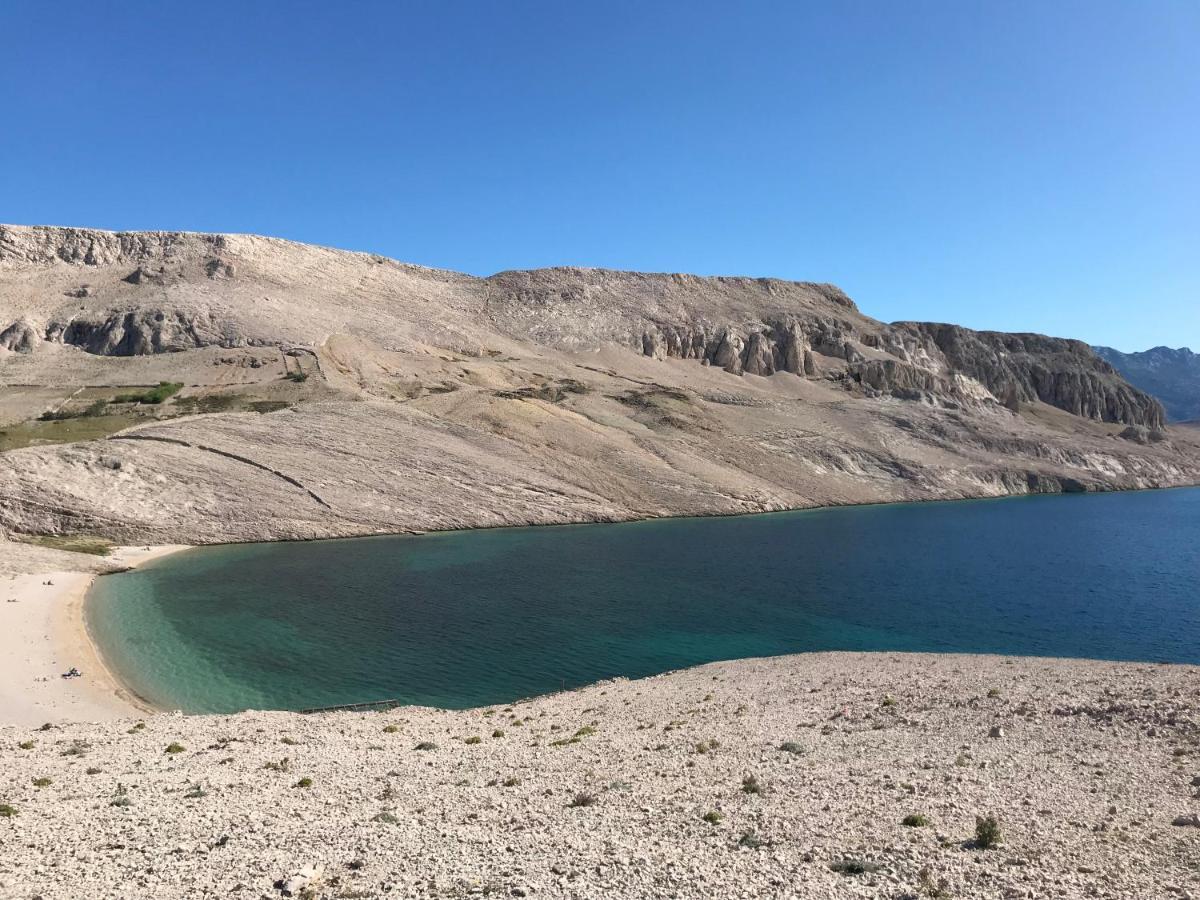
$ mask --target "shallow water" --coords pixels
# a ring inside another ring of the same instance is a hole
[[[195,549],[95,583],[87,608],[89,626],[110,665],[139,693],[161,706],[195,712],[321,706],[387,698],[448,708],[503,702],[619,675],[635,677],[721,659],[832,649],[985,652],[1200,663],[1200,488],[1169,491],[849,508],[715,519],[675,519],[625,524],[506,529],[299,543],[243,545]]]

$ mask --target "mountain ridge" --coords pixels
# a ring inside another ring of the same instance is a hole
[[[481,277],[401,263],[381,256],[257,236],[0,226],[0,383],[0,510],[0,527],[31,533],[96,533],[133,542],[186,543],[332,536],[393,531],[754,512],[821,505],[1178,485],[1200,482],[1200,457],[1192,430],[1164,430],[1162,408],[1077,340],[986,332],[939,323],[884,323],[865,315],[838,287],[818,282],[569,267],[503,272]],[[174,396],[156,403],[129,402],[158,381],[178,385]]]
[[[1129,382],[1162,402],[1170,421],[1179,422],[1200,419],[1200,354],[1193,353],[1188,347],[1172,348],[1162,345],[1144,351],[1125,353],[1103,345],[1093,348],[1099,356],[1115,368]]]

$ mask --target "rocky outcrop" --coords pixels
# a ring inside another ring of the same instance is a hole
[[[249,342],[232,320],[215,317],[209,313],[191,314],[177,310],[142,310],[112,313],[102,318],[82,317],[65,322],[55,321],[48,326],[44,335],[44,340],[77,346],[90,353],[107,356],[132,356],[181,351],[214,345],[225,347],[246,346]]]
[[[654,324],[647,327],[640,336],[640,348],[643,355],[658,358],[694,359],[723,369],[731,373],[767,376],[781,371],[810,376],[817,374],[813,354],[813,342],[824,348],[835,347],[835,352],[846,355],[845,343],[832,337],[824,324],[817,322],[778,321],[755,328],[743,329],[728,325],[717,328],[697,325]]]
[[[0,332],[0,348],[21,353],[30,353],[41,338],[32,324],[26,319],[19,319]]]
[[[1083,417],[1106,422],[1162,428],[1165,413],[1159,401],[1128,384],[1114,369],[1082,342],[1033,334],[1014,334],[973,331],[959,326],[934,323],[900,323],[893,327],[908,338],[908,343],[928,353],[939,352],[948,367],[980,381],[995,397],[1010,405],[1040,401]]]
[[[100,266],[165,259],[198,249],[215,254],[226,247],[225,235],[172,232],[110,232],[88,229],[48,227],[17,227],[0,225],[0,266],[21,264],[45,266],[56,261],[86,266]]]

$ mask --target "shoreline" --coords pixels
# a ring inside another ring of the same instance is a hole
[[[35,727],[45,723],[80,722],[103,722],[160,712],[129,689],[106,663],[86,626],[84,614],[87,593],[99,573],[58,569],[14,576],[4,585],[5,601],[0,606],[3,624],[0,628],[0,724]],[[159,545],[148,550],[143,547],[119,546],[103,560],[117,571],[130,569],[188,548],[184,545]],[[73,666],[82,670],[81,678],[63,679],[62,673]]]
[[[117,546],[102,560],[109,571],[87,572],[63,568],[14,576],[7,586],[15,604],[2,604],[6,614],[16,605],[20,610],[0,632],[0,724],[37,726],[47,722],[100,722],[169,712],[141,696],[126,684],[106,660],[88,628],[85,611],[88,592],[98,576],[129,570],[194,546],[169,544],[148,546]],[[650,516],[627,520],[491,526],[486,528],[438,529],[206,544],[213,547],[255,543],[284,543],[406,536],[504,528],[555,528],[585,525],[649,523],[672,519],[698,519],[807,513],[878,506],[917,506],[1040,497],[1066,497],[1066,492],[1042,493],[826,505],[734,514]],[[1200,485],[1177,486],[1079,492],[1081,496],[1121,493],[1137,493],[1179,489],[1200,489]],[[74,665],[84,671],[81,679],[61,679],[61,673]],[[30,676],[37,687],[28,688]]]

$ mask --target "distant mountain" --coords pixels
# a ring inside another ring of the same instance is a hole
[[[1096,346],[1095,352],[1114,367],[1133,385],[1161,400],[1171,422],[1182,422],[1200,419],[1200,355],[1187,348],[1173,349],[1161,346],[1142,352],[1124,353],[1108,347]]]

